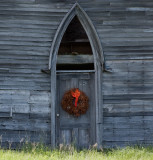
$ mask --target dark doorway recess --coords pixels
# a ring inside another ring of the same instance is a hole
[[[92,55],[92,51],[89,40],[88,39],[87,35],[85,31],[77,17],[78,16],[75,16],[69,25],[62,39],[59,50],[59,55],[68,54],[85,54]]]
[[[87,35],[78,18],[75,16],[67,28],[64,34],[59,48],[57,60],[57,70],[94,70],[94,66],[93,57],[91,46]]]

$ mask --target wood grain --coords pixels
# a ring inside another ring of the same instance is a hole
[[[99,89],[103,92],[103,97],[104,101],[102,101],[101,110],[96,110],[100,115],[104,114],[103,121],[98,119],[96,123],[102,123],[102,130],[99,134],[100,139],[103,139],[103,145],[107,147],[112,147],[117,145],[122,146],[130,144],[152,144],[153,140],[152,134],[153,132],[152,124],[153,116],[152,109],[153,85],[153,28],[153,23],[152,19],[153,15],[153,2],[150,0],[131,1],[115,0],[83,0],[78,0],[79,5],[84,9],[94,25],[101,42],[105,59],[106,66],[112,70],[112,73],[104,72],[103,74],[102,81],[98,82],[103,86]],[[50,134],[51,130],[51,123],[49,114],[54,111],[51,107],[51,83],[56,86],[50,77],[51,76],[41,72],[41,69],[47,69],[51,45],[58,27],[64,17],[69,10],[73,6],[74,2],[70,0],[65,1],[53,0],[1,0],[0,3],[0,115],[3,116],[9,115],[10,108],[12,107],[13,111],[12,119],[6,118],[0,118],[0,134],[3,137],[2,142],[3,146],[7,145],[9,140],[15,145],[19,144],[21,139],[25,138],[26,132],[30,138],[29,141],[40,142],[41,129],[48,136],[44,140],[45,143],[50,144],[51,138]],[[79,133],[88,140],[85,136],[86,131],[84,130]],[[87,145],[83,140],[81,145]],[[56,118],[52,114],[53,119]]]

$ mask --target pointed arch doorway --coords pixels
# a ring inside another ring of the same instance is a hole
[[[88,16],[80,6],[77,2],[69,12],[64,18],[59,27],[53,40],[50,54],[49,67],[51,71],[51,142],[52,148],[62,143],[65,144],[74,144],[80,148],[87,148],[91,145],[97,143],[99,148],[102,144],[102,129],[103,119],[102,106],[103,102],[102,91],[102,80],[103,54],[101,44],[96,31]],[[81,117],[76,118],[62,110],[61,105],[61,100],[65,91],[66,91],[72,88],[80,88],[86,93],[89,98],[89,109],[86,114],[79,116]],[[76,21],[81,24],[82,29],[81,30],[85,33],[80,34],[81,40],[79,46],[76,38],[79,32],[69,37],[73,30],[68,29],[75,24],[75,20]],[[63,44],[71,41],[68,45]],[[65,55],[68,51],[70,55]],[[89,52],[85,55],[84,54],[85,52]],[[74,55],[75,54],[75,58],[72,58]],[[82,51],[84,55],[81,55]],[[79,57],[78,60],[76,57]]]

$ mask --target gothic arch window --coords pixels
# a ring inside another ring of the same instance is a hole
[[[70,23],[67,28],[63,36],[58,52],[56,68],[58,70],[94,70],[94,62],[92,50],[88,37],[77,16],[75,16]]]

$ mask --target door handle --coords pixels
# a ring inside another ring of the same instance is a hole
[[[57,114],[55,115],[58,117],[61,115]]]

